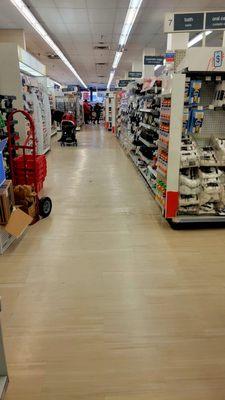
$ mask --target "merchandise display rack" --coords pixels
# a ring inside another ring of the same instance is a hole
[[[4,400],[3,399],[5,395],[6,391],[9,381],[7,367],[6,359],[4,349],[3,337],[1,325],[1,321],[0,324],[0,400]],[[1,311],[1,297],[0,299],[0,313]]]
[[[215,48],[198,48],[198,69],[196,69],[196,58],[189,54],[189,50],[175,73],[170,72],[160,77],[162,84],[161,88],[154,83],[151,89],[144,93],[138,92],[138,86],[137,82],[128,85],[122,96],[122,100],[118,111],[120,124],[117,131],[117,135],[123,147],[149,186],[153,195],[161,210],[162,214],[171,224],[178,225],[208,223],[225,223],[225,127],[224,123],[225,111],[225,64],[218,69],[208,66],[214,52]],[[149,140],[149,135],[153,136],[153,140]]]
[[[139,172],[147,184],[153,196],[156,196],[156,179],[157,143],[159,128],[159,120],[160,100],[159,95],[161,91],[161,81],[153,79],[151,87],[144,91],[142,91],[142,82],[131,82],[126,89],[117,96],[120,98],[118,113],[119,117],[119,122],[117,125],[117,137],[120,141],[120,143],[123,148],[130,157]]]

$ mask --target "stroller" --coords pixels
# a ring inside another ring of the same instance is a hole
[[[62,135],[59,141],[62,147],[63,146],[69,145],[76,146],[77,146],[76,131],[76,121],[73,113],[71,112],[67,112],[65,115],[64,113],[61,124]]]

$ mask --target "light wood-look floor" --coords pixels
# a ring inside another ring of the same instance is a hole
[[[174,231],[161,219],[158,208],[131,163],[110,133],[90,127],[79,135],[79,148],[60,148],[56,142],[49,156],[49,176],[45,190],[54,200],[54,209],[50,218],[31,227],[21,242],[0,259],[0,292],[3,304],[2,318],[10,378],[6,400],[225,400],[225,230],[183,231]]]

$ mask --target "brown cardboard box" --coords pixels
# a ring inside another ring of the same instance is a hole
[[[8,180],[1,186],[0,191],[0,224],[3,225],[7,224],[9,220],[11,214],[15,203],[14,198],[13,186],[11,181],[9,180]]]
[[[25,230],[30,224],[33,220],[33,218],[18,208],[17,207],[12,213],[6,226],[5,225],[5,230],[14,237],[19,238]]]

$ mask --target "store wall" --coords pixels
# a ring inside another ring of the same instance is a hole
[[[23,109],[23,104],[22,89],[20,71],[19,66],[17,45],[14,43],[0,43],[0,94],[5,95],[11,95],[16,96],[16,100],[14,103],[15,107],[19,109]],[[25,130],[25,125],[23,119],[19,119],[19,128],[23,133]]]
[[[18,45],[22,48],[26,50],[26,45],[25,34],[23,30],[21,29],[0,29],[0,43],[15,43]]]

